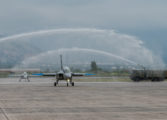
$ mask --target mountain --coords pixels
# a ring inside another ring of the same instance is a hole
[[[35,47],[31,44],[25,41],[23,42],[5,42],[0,44],[0,68],[5,68],[12,67],[17,64],[18,64],[23,60],[28,57],[35,55],[40,52],[40,49],[36,48],[38,47]]]
[[[163,60],[167,65],[167,54],[166,50],[167,52],[166,36],[167,30],[162,28],[160,29],[156,28],[158,29],[145,29],[134,31],[129,31],[126,33],[131,34],[137,36],[139,38],[144,41],[144,45],[154,53],[156,54],[154,55],[161,56]]]

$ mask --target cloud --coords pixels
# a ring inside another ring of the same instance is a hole
[[[96,0],[74,0],[70,1],[64,0],[27,0],[14,0],[10,1],[9,0],[5,1],[0,1],[0,15],[1,17],[0,22],[4,24],[1,26],[0,31],[6,30],[7,31],[16,30],[14,31],[31,30],[41,28],[49,28],[53,26],[56,27],[100,27],[105,28],[128,29],[139,29],[143,28],[147,29],[150,28],[163,27],[167,27],[167,21],[166,23],[167,15],[166,17],[167,12],[166,1],[162,0],[158,1],[154,0],[150,2],[151,1],[137,0],[128,0],[124,1],[120,0],[102,0],[104,1]]]

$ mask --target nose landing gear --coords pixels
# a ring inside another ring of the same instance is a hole
[[[68,87],[70,83],[72,87],[73,85],[74,87],[74,82],[72,82],[69,78],[67,81],[67,87]],[[55,83],[54,81],[54,86],[57,86],[58,85],[58,81],[57,79]]]
[[[72,82],[71,85],[74,86],[74,82]]]
[[[57,86],[57,84],[58,83],[54,82],[54,86]]]

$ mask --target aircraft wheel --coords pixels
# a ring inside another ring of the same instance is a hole
[[[55,81],[54,86],[57,86],[57,83]]]
[[[74,86],[74,82],[70,83],[73,85],[71,86]]]

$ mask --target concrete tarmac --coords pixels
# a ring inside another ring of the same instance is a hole
[[[53,84],[54,81],[49,78],[32,78],[30,83],[25,81],[19,82],[17,78],[0,78],[0,120],[167,120],[167,82],[159,82],[155,83],[149,82],[142,82],[138,83],[130,82],[90,82],[76,82],[74,87],[66,87],[66,83],[60,83],[59,87],[54,87]]]

